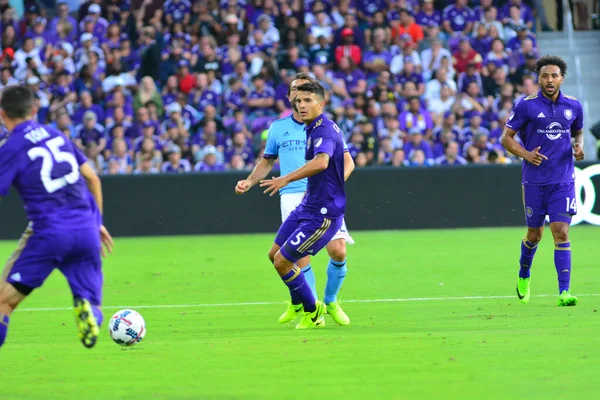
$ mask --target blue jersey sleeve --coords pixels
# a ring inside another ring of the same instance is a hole
[[[278,151],[276,135],[273,128],[274,124],[271,124],[269,128],[268,133],[264,155],[264,158],[277,158],[278,156]]]
[[[527,107],[528,100],[522,99],[514,108],[510,114],[507,121],[506,125],[507,127],[516,131],[520,131],[523,126],[527,123],[528,112]]]
[[[18,172],[18,167],[19,163],[15,159],[14,153],[8,150],[0,147],[0,196],[6,196],[8,193]]]

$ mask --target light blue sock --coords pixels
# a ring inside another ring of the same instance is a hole
[[[305,277],[306,281],[311,289],[311,290],[316,301],[318,298],[316,288],[316,278],[312,269],[311,265],[307,265],[306,267],[302,268],[302,271]]]
[[[327,271],[327,281],[325,289],[325,295],[324,300],[325,304],[337,301],[337,296],[345,278],[347,271],[346,260],[342,262],[338,262],[330,260]]]

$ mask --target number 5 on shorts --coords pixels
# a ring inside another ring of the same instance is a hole
[[[295,239],[290,242],[292,245],[296,246],[300,244],[302,240],[306,238],[306,237],[303,232],[299,232],[296,236]]]
[[[576,200],[575,198],[571,199],[572,198],[568,197],[566,199],[566,211],[569,213],[571,210],[575,212],[576,214],[577,208],[576,204]]]

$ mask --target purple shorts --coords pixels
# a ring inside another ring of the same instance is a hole
[[[58,269],[66,277],[74,297],[80,297],[89,300],[92,305],[101,305],[103,278],[101,266],[99,227],[91,226],[78,229],[62,230],[47,232],[34,232],[32,228],[28,227],[23,234],[16,249],[7,262],[3,272],[1,278],[11,284],[22,294],[27,295],[33,290],[41,286],[54,269]]]
[[[343,216],[335,219],[326,218],[320,215],[309,215],[301,210],[304,208],[300,205],[294,209],[280,227],[275,238],[275,242],[280,248],[281,254],[288,260],[294,263],[303,257],[316,255],[323,248],[324,248],[340,229],[343,222]]]
[[[538,228],[543,226],[547,214],[551,222],[563,222],[570,223],[573,215],[576,215],[577,211],[575,189],[575,183],[562,183],[540,186],[523,186],[523,200],[525,211],[527,226],[531,228]]]

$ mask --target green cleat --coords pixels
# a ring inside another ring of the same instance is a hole
[[[304,312],[302,318],[298,324],[296,325],[296,329],[309,329],[319,327],[324,327],[325,321],[323,315],[325,311],[325,305],[320,301],[316,301],[316,310],[313,312]]]
[[[558,299],[558,306],[573,306],[577,305],[579,300],[576,296],[571,295],[569,291],[565,290],[563,290]]]
[[[337,324],[342,326],[346,326],[350,324],[350,320],[346,313],[342,309],[338,302],[333,302],[326,305],[327,312],[333,319]]]
[[[303,310],[303,306],[302,304],[298,305],[294,305],[290,302],[287,309],[279,318],[279,322],[281,323],[285,323],[290,322],[294,320],[299,316],[302,315]]]
[[[76,323],[78,331],[78,335],[83,344],[87,348],[92,348],[96,343],[99,333],[99,327],[91,306],[88,300],[79,298],[76,298],[74,302]]]
[[[530,298],[530,278],[519,278],[517,286],[517,294],[522,304],[527,304]]]

